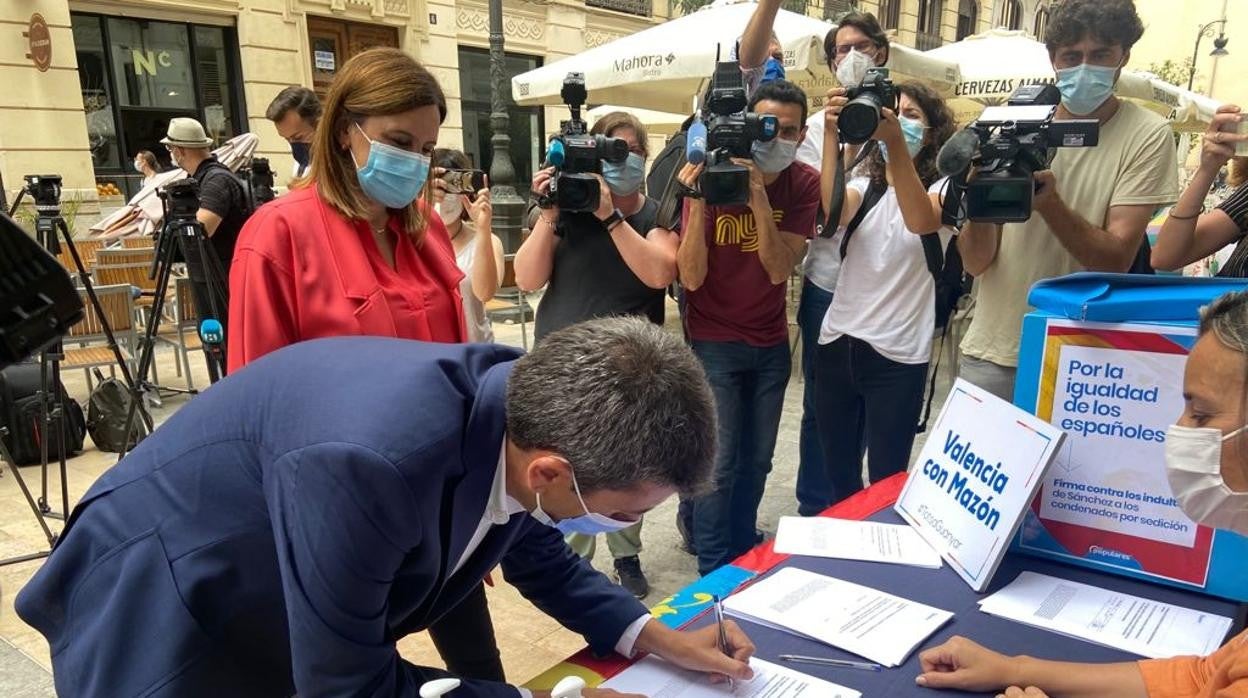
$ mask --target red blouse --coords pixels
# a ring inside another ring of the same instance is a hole
[[[388,224],[396,239],[394,268],[385,261],[365,221],[350,221],[320,199],[314,186],[289,193],[256,211],[240,233],[230,274],[230,304],[227,336],[230,373],[264,354],[293,343],[314,338],[350,335],[373,335],[441,342],[463,342],[466,335],[458,285],[464,274],[458,269],[449,237],[440,219],[427,210],[427,230],[419,246],[398,228],[398,219],[393,217]]]

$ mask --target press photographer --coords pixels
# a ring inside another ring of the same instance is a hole
[[[160,141],[167,147],[174,164],[188,173],[198,183],[200,207],[195,217],[201,222],[226,274],[228,274],[240,232],[250,213],[250,206],[242,184],[238,178],[208,151],[213,141],[206,136],[203,126],[194,118],[181,117],[170,120],[166,137]]]
[[[618,141],[628,154],[622,162],[600,161],[601,174],[588,173],[598,205],[593,212],[572,212],[550,202],[545,208],[535,205],[529,218],[531,233],[515,255],[516,282],[525,291],[547,286],[536,316],[536,337],[539,342],[550,333],[576,323],[597,317],[624,315],[641,316],[660,326],[664,320],[664,290],[676,277],[676,254],[680,239],[672,232],[656,225],[657,202],[641,193],[646,160],[649,152],[646,130],[637,118],[625,112],[612,112],[599,119],[588,132],[586,142]],[[640,599],[650,590],[639,561],[641,521],[622,530],[605,532],[619,582]],[[585,558],[593,557],[596,535],[587,532],[568,536],[569,545]],[[539,201],[548,195],[555,170],[549,167],[534,175],[532,188]]]
[[[731,160],[748,173],[747,205],[712,206],[699,196],[704,165],[687,164],[680,172],[680,181],[687,190],[682,236],[677,257],[681,281],[687,292],[686,326],[694,351],[702,362],[716,396],[721,443],[726,445],[717,453],[714,491],[694,501],[693,534],[700,573],[706,574],[754,546],[757,509],[771,464],[790,368],[785,290],[788,276],[805,251],[806,240],[813,235],[819,200],[819,176],[810,166],[795,162],[796,149],[803,136],[807,105],[806,93],[791,82],[780,80],[762,84],[749,100],[747,111],[776,118],[778,127],[775,139],[751,144],[751,157]]]
[[[1099,144],[1096,148],[1060,148],[1046,170],[1036,172],[1030,220],[1011,223],[967,222],[957,240],[966,271],[980,279],[975,314],[963,343],[960,376],[1008,400],[1013,395],[1022,317],[1028,311],[1027,294],[1035,281],[1079,271],[1127,272],[1142,255],[1143,233],[1157,208],[1174,202],[1178,196],[1176,151],[1170,127],[1163,118],[1113,95],[1114,86],[1135,42],[1143,35],[1143,26],[1131,0],[1068,0],[1053,9],[1045,40],[1061,95],[1055,123],[1072,119],[1093,119],[1100,123]]]
[[[826,469],[821,480],[827,483],[826,490],[805,490],[802,504],[835,504],[862,489],[862,453],[866,451],[870,483],[906,470],[920,414],[936,322],[936,280],[955,229],[942,223],[942,194],[947,179],[940,177],[936,165],[938,152],[954,131],[954,117],[938,94],[918,83],[896,84],[897,110],[882,108],[873,136],[878,143],[846,187],[840,221],[827,223],[846,228],[839,252],[843,259],[836,293],[822,322],[815,359],[817,425]],[[843,165],[839,134],[846,130],[842,122],[851,103],[845,88],[831,91],[824,115],[823,207],[828,210],[833,189],[830,181]]]

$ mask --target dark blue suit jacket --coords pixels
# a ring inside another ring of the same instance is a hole
[[[18,614],[51,642],[56,687],[63,696],[109,696],[415,696],[421,683],[443,673],[401,661],[393,643],[451,610],[500,561],[506,579],[543,610],[586,638],[597,652],[608,652],[645,607],[569,551],[558,532],[521,513],[493,529],[457,574],[447,577],[480,522],[495,474],[505,427],[504,390],[516,350],[488,345],[441,345],[382,338],[336,338],[300,343],[257,361],[191,401],[124,460],[101,477],[77,506],[54,553],[17,598]],[[516,690],[501,684],[469,683],[456,696],[516,696]]]

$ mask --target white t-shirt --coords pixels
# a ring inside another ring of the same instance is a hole
[[[839,230],[829,238],[817,236],[810,240],[803,266],[803,273],[812,283],[827,292],[835,292],[841,267],[839,248],[843,232]],[[809,117],[806,123],[807,129],[806,134],[797,151],[797,160],[806,164],[821,172],[824,119],[823,110],[818,110]]]
[[[927,265],[920,236],[909,231],[905,226],[895,190],[891,186],[865,216],[849,242],[835,295],[823,323],[818,343],[826,344],[846,335],[865,341],[884,357],[900,363],[919,364],[929,362],[935,323],[934,281]],[[870,185],[867,177],[855,177],[846,186],[864,194]],[[942,226],[939,235],[942,252],[956,233],[952,227]],[[941,179],[928,188],[932,194],[942,191],[947,179]]]
[[[462,249],[456,252],[456,264],[465,275],[460,284],[461,296],[467,331],[467,343],[492,343],[494,339],[491,322],[482,303],[473,292],[471,279],[473,272],[477,243],[476,239],[470,239]],[[465,223],[459,234],[475,236],[475,232]]]

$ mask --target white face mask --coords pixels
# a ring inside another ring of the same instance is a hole
[[[531,515],[542,524],[558,529],[564,536],[576,533],[590,535],[615,532],[634,525],[637,521],[621,521],[601,514],[590,512],[580,492],[575,475],[568,460],[560,459],[569,465],[569,470],[577,497],[585,513],[584,515],[568,518],[555,522],[541,507],[540,493],[536,494],[536,506]]]
[[[1221,474],[1221,451],[1224,442],[1243,433],[1248,425],[1223,436],[1220,430],[1213,428],[1196,428],[1173,425],[1167,430],[1165,448],[1167,477],[1181,509],[1189,518],[1200,524],[1248,535],[1248,493],[1235,492],[1226,485]]]
[[[450,223],[459,220],[464,207],[460,195],[452,194],[447,194],[443,200],[437,206],[438,212],[444,223]]]
[[[836,76],[842,87],[857,87],[862,82],[867,70],[875,65],[875,61],[871,57],[853,48],[836,69]]]

